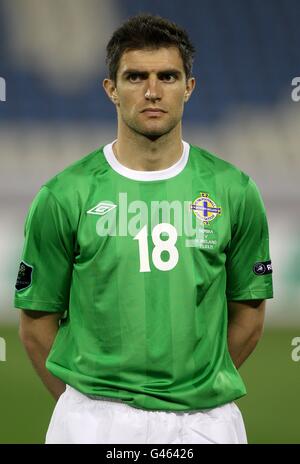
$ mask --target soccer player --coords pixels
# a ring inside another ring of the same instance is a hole
[[[107,46],[108,77],[103,82],[104,89],[116,108],[118,124],[117,138],[71,165],[44,184],[34,199],[26,219],[24,248],[16,285],[15,306],[21,308],[20,337],[41,379],[57,400],[46,437],[46,443],[247,443],[242,416],[234,401],[247,393],[238,369],[254,349],[262,334],[266,299],[273,296],[267,220],[261,196],[253,180],[239,169],[205,150],[182,140],[182,116],[185,103],[190,99],[195,86],[192,68],[194,49],[186,32],[177,25],[157,16],[142,14],[126,20],[114,33]]]

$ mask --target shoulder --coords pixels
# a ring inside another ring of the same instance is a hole
[[[97,173],[102,172],[105,159],[102,155],[103,146],[86,155],[65,168],[42,185],[46,187],[58,201],[71,195],[74,195],[74,192],[83,191],[89,187],[93,178],[97,177]]]
[[[190,150],[191,162],[195,171],[203,174],[204,170],[207,176],[211,176],[217,181],[219,186],[224,185],[228,187],[230,186],[230,190],[237,191],[245,191],[250,184],[254,183],[250,176],[233,164],[225,160],[213,153],[201,147],[190,144]]]
[[[76,225],[79,219],[83,207],[83,210],[87,199],[94,188],[95,183],[99,183],[99,179],[107,170],[106,161],[103,152],[103,145],[101,147],[86,155],[80,159],[74,162],[58,173],[43,184],[33,199],[28,216],[29,217],[37,213],[43,215],[52,212],[55,214],[61,214],[68,218],[71,223]]]

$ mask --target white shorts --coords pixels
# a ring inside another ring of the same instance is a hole
[[[46,444],[183,444],[247,444],[247,439],[243,420],[240,410],[234,402],[208,410],[186,412],[149,410],[135,408],[119,400],[113,400],[102,397],[93,399],[68,386],[66,390],[60,397],[55,407],[46,436]]]

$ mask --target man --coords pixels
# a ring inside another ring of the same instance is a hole
[[[118,122],[117,139],[73,164],[45,184],[34,200],[27,217],[25,243],[16,287],[15,306],[21,308],[20,335],[31,360],[44,383],[57,400],[46,438],[46,443],[247,443],[242,416],[234,400],[246,394],[245,386],[237,370],[254,349],[262,333],[266,299],[273,296],[266,215],[259,191],[251,178],[232,165],[205,151],[182,140],[182,117],[184,105],[190,98],[195,86],[195,78],[191,76],[194,48],[184,30],[165,19],[149,15],[139,15],[128,20],[113,35],[107,47],[108,78],[103,81],[105,91],[116,107]]]

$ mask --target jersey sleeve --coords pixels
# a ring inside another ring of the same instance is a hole
[[[66,214],[48,187],[43,186],[34,199],[26,217],[24,233],[25,237],[20,266],[15,287],[14,305],[18,308],[54,312],[61,312],[68,309],[70,287],[73,265],[73,236],[70,222]]]
[[[267,299],[273,297],[272,267],[269,249],[269,234],[266,213],[262,198],[258,189],[253,180],[249,178],[245,191],[241,198],[239,208],[236,213],[236,218],[233,222],[232,236],[228,247],[226,260],[227,282],[226,294],[228,300]]]

